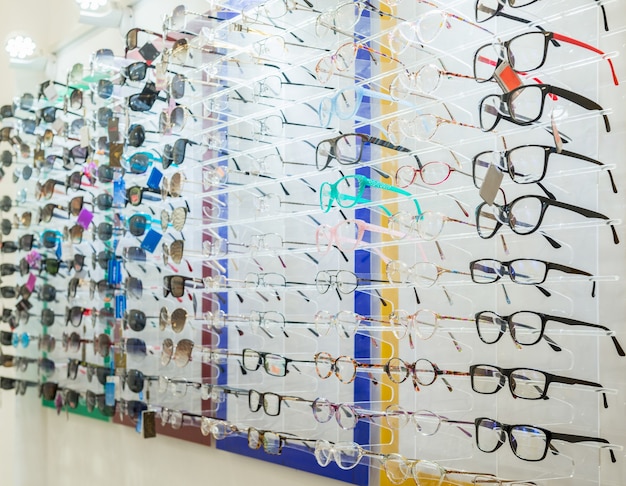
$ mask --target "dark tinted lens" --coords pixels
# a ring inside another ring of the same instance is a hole
[[[45,268],[48,273],[52,275],[54,275],[58,274],[60,268],[60,264],[61,264],[60,260],[54,259],[46,259],[45,262]]]
[[[82,91],[76,89],[71,93],[70,98],[70,106],[72,110],[78,110],[82,108],[83,104],[83,95]]]
[[[97,114],[97,121],[99,126],[106,128],[108,127],[108,123],[111,118],[112,118],[113,114],[112,110],[108,108],[104,107],[102,107],[98,109]]]
[[[76,379],[78,372],[78,371],[80,364],[80,360],[70,359],[68,363],[68,368],[67,375],[68,379],[72,379],[72,380]]]
[[[98,312],[98,319],[99,323],[106,326],[111,327],[115,326],[116,321],[114,307],[107,307],[105,308],[101,308]]]
[[[185,79],[183,75],[177,74],[172,78],[171,85],[170,93],[174,99],[178,99],[184,97],[185,91]]]
[[[189,142],[187,139],[177,139],[174,144],[172,154],[173,162],[178,165],[182,164],[185,158],[186,151],[186,147]]]
[[[109,183],[113,181],[115,172],[109,165],[102,165],[98,167],[97,173],[98,181],[105,183]]]
[[[144,153],[140,152],[132,155],[128,160],[129,164],[131,173],[138,174],[144,174],[150,165],[150,160],[148,156]]]
[[[54,400],[55,397],[58,390],[58,383],[47,382],[40,385],[40,395],[46,400]]]
[[[94,352],[98,354],[103,357],[107,357],[109,354],[111,345],[111,341],[110,337],[106,334],[101,334],[94,339]]]
[[[169,143],[164,146],[162,162],[163,168],[164,169],[166,169],[170,167],[173,162],[174,164],[173,155],[173,148]]]
[[[143,287],[142,282],[140,279],[133,277],[129,277],[126,281],[126,289],[128,294],[133,298],[137,299],[141,299],[143,291]]]
[[[85,122],[83,118],[79,118],[74,120],[73,120],[70,125],[70,131],[74,134],[78,134],[85,124]]]
[[[85,255],[80,254],[76,254],[71,262],[71,267],[75,270],[73,271],[79,272],[83,270],[85,262]]]
[[[22,178],[24,181],[28,181],[31,177],[33,173],[33,169],[29,166],[24,166],[21,172]]]
[[[0,331],[0,344],[4,345],[5,346],[12,346],[13,334],[14,333],[5,331]]]
[[[65,390],[64,396],[65,402],[65,403],[69,408],[73,409],[77,408],[79,400],[80,395],[77,391],[71,390]]]
[[[110,376],[110,369],[106,367],[97,367],[95,370],[96,376],[98,380],[98,381],[101,385],[105,385],[107,381],[107,377]]]
[[[139,147],[144,143],[145,139],[145,130],[143,126],[139,125],[131,125],[128,131],[127,137],[129,145],[135,147]]]
[[[39,299],[45,302],[51,302],[56,300],[56,288],[49,284],[44,284],[40,290],[38,295]]]
[[[59,240],[59,236],[55,231],[46,230],[42,235],[41,240],[44,247],[50,249],[55,248]],[[27,236],[31,236],[32,239],[32,235],[24,235]]]
[[[51,309],[47,308],[42,310],[41,317],[41,324],[44,326],[48,327],[53,325],[55,320],[55,315],[53,310]]]
[[[143,331],[145,328],[147,319],[145,313],[139,310],[133,309],[128,312],[127,317],[126,323],[129,328],[134,331],[139,332]]]
[[[126,384],[131,391],[135,393],[139,393],[143,390],[144,386],[144,374],[139,370],[129,370],[126,377]]]
[[[88,148],[77,145],[72,148],[69,153],[70,158],[74,160],[75,162],[80,163],[85,162],[87,158],[88,154]]]
[[[41,222],[50,222],[52,218],[54,213],[55,205],[51,203],[50,204],[46,204],[40,211],[39,217]]]
[[[0,243],[0,249],[2,253],[12,253],[16,252],[18,248],[15,242],[11,241],[6,241],[8,242],[4,242]]]
[[[29,110],[32,108],[34,101],[34,96],[30,93],[25,93],[21,96],[19,105],[21,110]]]
[[[47,376],[49,376],[53,374],[55,370],[55,363],[53,360],[46,358],[42,358],[41,360],[40,358],[38,365],[39,372]]]
[[[146,343],[142,340],[137,338],[128,338],[126,341],[126,350],[129,355],[136,357],[145,357],[147,353]]]
[[[127,259],[136,262],[145,262],[147,258],[146,250],[142,249],[144,248],[133,246],[135,247],[129,247],[125,249],[125,254]]]
[[[22,258],[19,263],[19,267],[20,275],[23,276],[27,274],[30,270],[30,265],[26,259]]]
[[[155,103],[157,96],[154,94],[147,94],[141,93],[129,96],[129,106],[132,111],[137,111],[142,112],[149,111]]]
[[[41,110],[41,117],[45,123],[53,123],[56,119],[56,108],[54,107],[46,107]]]
[[[146,217],[142,215],[133,215],[129,220],[129,229],[130,233],[134,236],[144,236],[146,229],[150,226],[148,222]]]
[[[112,96],[113,92],[114,85],[110,80],[102,79],[98,81],[97,89],[97,93],[100,98],[104,99],[108,99]]]
[[[29,134],[34,134],[35,130],[36,130],[37,126],[36,120],[30,119],[25,119],[27,120],[22,120],[22,129],[24,133]]]
[[[147,410],[147,405],[140,401],[131,400],[127,402],[127,412],[130,418],[136,421],[143,411]]]
[[[12,199],[8,196],[3,196],[0,200],[0,211],[7,212],[11,210],[12,206]]]
[[[3,219],[1,223],[0,224],[0,228],[3,235],[8,235],[11,233],[13,226],[11,220],[7,219]]]
[[[97,234],[98,238],[102,241],[108,241],[112,238],[113,232],[113,227],[110,223],[104,222],[103,222],[98,225],[97,230]]]
[[[102,211],[106,211],[112,209],[113,203],[113,198],[110,194],[106,193],[102,193],[95,198],[94,202],[97,208]]]
[[[0,275],[2,276],[6,276],[13,275],[17,269],[15,265],[7,263],[3,263],[1,264],[0,265]]]
[[[13,161],[13,155],[10,151],[6,150],[4,150],[0,155],[0,163],[5,167],[9,167],[12,165]]]
[[[128,74],[128,78],[133,81],[140,81],[144,79],[146,75],[147,71],[147,65],[142,62],[137,62],[129,65],[127,70]]]
[[[15,298],[17,296],[17,292],[16,287],[6,286],[2,286],[4,287],[0,287],[0,294],[3,298],[7,298],[7,299],[11,298]]]

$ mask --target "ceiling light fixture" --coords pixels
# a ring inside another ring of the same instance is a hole
[[[27,36],[17,35],[6,41],[5,49],[12,59],[25,59],[34,55],[36,49],[36,45],[32,38]]]

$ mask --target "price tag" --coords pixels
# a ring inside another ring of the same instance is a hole
[[[77,223],[81,226],[86,230],[88,229],[94,218],[94,216],[92,212],[84,208],[80,211],[80,212],[77,218]]]
[[[121,260],[120,262],[117,258],[113,258],[108,261],[107,282],[110,284],[117,284],[121,283],[122,277]]]
[[[503,179],[503,173],[492,164],[490,164],[480,189],[479,194],[480,196],[487,204],[492,205],[494,202],[500,188],[501,183]]]
[[[150,253],[154,253],[154,252],[158,245],[162,237],[162,235],[156,231],[151,228],[146,234],[141,244],[141,248],[145,250]]]
[[[119,142],[119,118],[113,117],[108,119],[108,138],[110,142]]]
[[[158,57],[160,53],[152,43],[148,42],[142,46],[139,50],[140,55],[145,59],[149,65],[153,61]]]
[[[122,207],[126,205],[126,195],[125,180],[121,178],[114,181],[113,192],[113,205]]]
[[[497,68],[495,72],[495,78],[497,82],[501,88],[505,93],[512,91],[517,88],[523,84],[517,73],[515,72],[507,62],[501,62]]]
[[[158,190],[160,189],[160,185],[163,177],[163,173],[159,170],[157,168],[153,168],[150,173],[149,177],[146,184],[149,188]]]
[[[116,295],[115,300],[115,318],[118,319],[122,319],[126,310],[126,297],[122,294],[118,295]]]
[[[55,102],[58,96],[58,92],[56,88],[56,87],[52,81],[50,81],[48,85],[44,88],[43,93],[47,100],[54,102]]]
[[[119,378],[115,376],[108,376],[105,386],[105,405],[113,407],[116,402],[116,384],[119,380]]]
[[[143,426],[143,438],[147,439],[156,437],[156,412],[149,410],[144,410],[141,415],[141,419]]]

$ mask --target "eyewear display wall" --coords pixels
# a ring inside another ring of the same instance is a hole
[[[619,484],[624,474],[624,335],[619,323],[623,311],[623,170],[615,155],[623,152],[624,116],[618,105],[625,71],[618,57],[623,29],[618,2],[513,1],[321,2],[270,0],[260,5],[221,4],[208,12],[194,12],[181,5],[168,13],[163,26],[141,25],[127,33],[125,53],[103,49],[41,89],[38,96],[16,94],[16,103],[1,109],[4,177],[16,173],[17,194],[3,200],[2,285],[2,365],[15,374],[2,378],[1,388],[23,394],[36,387],[44,404],[148,428],[143,411],[157,412],[157,432],[206,443],[211,437],[221,449],[295,467],[354,484],[482,485]]]

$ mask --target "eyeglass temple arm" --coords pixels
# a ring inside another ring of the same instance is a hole
[[[590,327],[606,331],[613,341],[617,352],[619,356],[626,356],[626,354],[623,349],[613,332],[607,327],[600,325],[562,317],[550,315],[542,315],[547,321],[552,320],[566,325],[577,326],[581,326]]]
[[[601,0],[594,0],[597,2],[601,9],[603,18],[604,28],[607,33],[610,30],[608,24],[607,16],[606,14],[606,10],[604,4],[600,3]]]
[[[574,158],[598,165],[605,166],[606,164],[592,158],[573,152],[566,150],[561,150],[560,152],[554,147],[547,147],[550,151],[550,153],[566,156]],[[617,193],[618,191],[613,175],[610,169],[607,169],[611,183],[612,188],[614,193]]]
[[[596,218],[606,220],[612,229],[613,236],[613,240],[615,244],[619,244],[619,238],[616,231],[614,225],[609,221],[611,221],[609,217],[598,212],[552,199],[542,198],[539,199],[544,199],[547,204],[569,210],[577,213],[587,218]]]
[[[602,446],[609,448],[609,452],[611,457],[611,462],[615,463],[616,459],[615,454],[612,447],[618,447],[612,445],[607,439],[596,437],[582,436],[569,434],[555,433],[551,433],[551,440],[560,440],[565,441],[570,443],[591,442],[607,444],[607,446]]]
[[[603,111],[604,109],[596,102],[577,93],[555,86],[549,85],[538,85],[548,87],[548,92],[553,95],[560,96],[573,102],[586,109],[591,110]],[[607,132],[611,131],[610,123],[607,114],[602,114],[604,120],[605,128]]]
[[[606,53],[595,47],[591,45],[570,37],[560,34],[556,33],[552,33],[552,37],[557,40],[581,47],[588,50],[598,54],[607,60],[610,66],[611,71],[614,84],[619,86],[619,81],[616,74],[612,60],[609,58],[605,58]]]
[[[604,408],[608,408],[608,403],[606,395],[606,389],[602,385],[598,383],[580,379],[567,377],[556,375],[549,373],[544,373],[549,379],[548,385],[550,382],[559,383],[574,385],[579,385],[592,387],[598,389],[597,391],[602,393],[603,398],[603,402]]]

